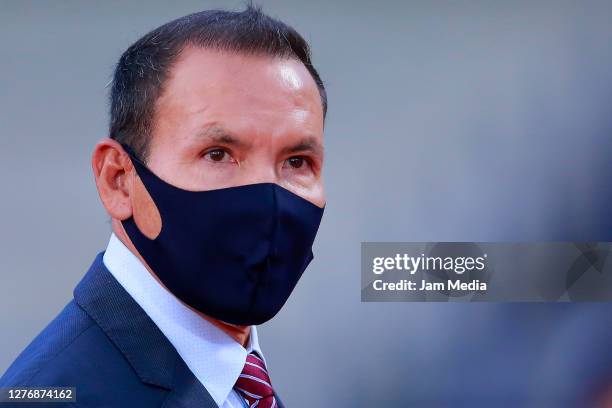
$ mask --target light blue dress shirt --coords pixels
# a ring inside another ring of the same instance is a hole
[[[175,348],[194,375],[207,390],[220,408],[241,408],[245,406],[244,400],[233,388],[243,368],[248,354],[255,350],[263,359],[263,354],[259,346],[256,327],[252,326],[246,349],[223,331],[200,316],[181,302],[157,281],[140,261],[113,233],[103,258],[103,262],[110,272],[157,326]]]

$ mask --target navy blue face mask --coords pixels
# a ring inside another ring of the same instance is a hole
[[[155,204],[161,216],[161,231],[155,239],[150,239],[141,232],[132,217],[121,222],[137,250],[168,290],[185,303],[204,314],[228,323],[239,325],[261,324],[275,316],[285,303],[305,269],[313,258],[312,247],[324,209],[273,183],[254,184],[206,191],[189,191],[178,188],[160,179],[141,162],[128,147],[124,146],[132,161],[137,173]]]

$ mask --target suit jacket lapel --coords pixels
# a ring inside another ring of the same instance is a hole
[[[99,253],[85,276],[74,290],[74,299],[100,327],[121,352],[133,368],[143,383],[149,384],[167,389],[170,393],[166,407],[181,406],[197,406],[201,408],[217,408],[216,404],[210,395],[188,368],[173,346],[154,323],[104,266],[102,259],[104,253]]]
[[[164,403],[163,407],[181,407],[190,408],[194,407],[217,408],[216,403],[207,391],[191,372],[182,359],[178,358],[175,370],[175,383],[173,389]]]

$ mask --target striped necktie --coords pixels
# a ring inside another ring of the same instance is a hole
[[[235,388],[240,395],[247,400],[250,408],[278,408],[271,383],[264,361],[253,352],[248,355],[243,370],[236,383]]]

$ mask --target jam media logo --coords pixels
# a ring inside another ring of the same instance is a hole
[[[424,270],[423,280],[435,287],[441,288],[427,295],[428,300],[435,296],[438,301],[448,301],[452,298],[464,298],[464,300],[478,300],[487,296],[487,290],[481,290],[488,285],[492,272],[487,253],[475,243],[463,242],[452,242],[447,243],[434,243],[427,252],[428,258],[454,259],[454,268],[437,268]],[[475,267],[465,263],[470,260],[481,260]]]
[[[612,243],[574,243],[573,246],[577,251],[576,255],[568,266],[567,270],[563,273],[553,270],[543,276],[543,280],[540,284],[540,293],[545,300],[554,301],[562,300],[561,298],[566,294],[569,301],[595,301],[612,300]],[[564,282],[558,282],[560,278]]]

